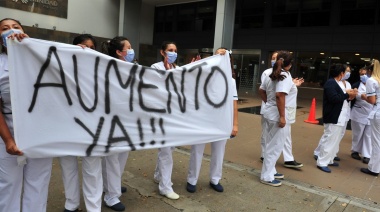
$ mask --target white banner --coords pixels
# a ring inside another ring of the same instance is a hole
[[[217,55],[168,71],[158,70],[121,61],[87,48],[35,39],[28,38],[20,42],[8,40],[8,49],[12,104],[16,143],[26,156],[33,158],[70,155],[83,156],[105,155],[125,151],[194,144],[215,141],[229,138],[232,128],[232,95],[229,89],[231,85],[231,71],[229,57]]]

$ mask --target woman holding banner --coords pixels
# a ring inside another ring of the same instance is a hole
[[[105,194],[104,199],[106,206],[116,211],[125,211],[125,206],[120,202],[119,198],[122,193],[126,192],[126,187],[121,187],[121,178],[128,158],[129,152],[124,152],[104,157],[102,162],[103,178],[103,185]],[[132,62],[134,58],[134,52],[128,39],[124,37],[118,36],[111,40],[103,43],[102,46],[103,53],[105,53],[112,57],[128,62]]]
[[[154,177],[154,181],[159,184],[159,190],[160,194],[170,199],[176,200],[180,196],[175,192],[174,192],[172,187],[171,176],[173,167],[173,163],[172,152],[174,149],[174,147],[164,147],[162,148],[158,148],[158,157],[155,170]],[[151,67],[161,70],[167,70],[171,69],[176,68],[175,62],[177,58],[177,48],[175,43],[168,41],[164,41],[161,47],[160,54],[162,55],[163,61],[156,63],[151,65]]]
[[[102,184],[102,176],[101,157],[97,156],[91,156],[87,157],[82,157],[83,194],[86,207],[87,211],[95,212],[96,211],[101,211]],[[65,203],[65,208],[64,212],[71,212],[78,211],[80,204],[80,187],[78,171],[78,156],[65,156],[59,158],[61,168],[66,200]],[[86,48],[96,49],[96,42],[92,35],[88,34],[83,34],[74,38],[73,43],[75,45],[80,45],[86,52]]]
[[[10,18],[5,18],[0,21],[0,30],[2,39],[0,42],[2,45],[2,52],[0,55],[0,101],[2,112],[0,115],[0,134],[1,138],[0,145],[0,210],[5,212],[12,211],[34,212],[37,211],[42,212],[46,211],[48,189],[50,180],[52,165],[52,158],[40,158],[36,159],[28,158],[27,163],[23,165],[19,165],[16,157],[24,154],[16,145],[13,135],[13,123],[11,101],[10,95],[7,45],[6,40],[9,39],[21,41],[29,36],[24,32],[20,22]]]
[[[222,176],[223,161],[225,150],[227,140],[219,140],[211,143],[211,151],[210,174],[210,181],[209,185],[217,192],[223,192],[224,190],[223,186],[219,182]],[[196,191],[196,184],[199,177],[200,170],[205,146],[205,143],[201,144],[197,144],[192,146],[191,150],[191,154],[188,173],[187,180],[187,184],[186,188],[188,192],[193,193]],[[230,92],[232,93],[233,101],[233,128],[231,134],[231,138],[236,136],[238,131],[238,113],[237,102],[238,98],[235,79],[231,78],[231,85]],[[222,48],[217,49],[215,53],[217,55],[223,55],[227,52],[230,52],[226,48],[220,47]],[[230,59],[232,55],[229,53]]]

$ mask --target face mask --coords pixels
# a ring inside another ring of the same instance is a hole
[[[344,76],[342,77],[341,81],[349,79],[350,75],[350,72],[346,72]]]
[[[366,83],[366,82],[369,77],[366,75],[361,75],[360,78],[361,82]]]
[[[273,67],[276,62],[276,60],[271,60],[271,66]]]
[[[127,49],[127,53],[124,57],[124,59],[128,62],[132,62],[134,58],[135,54],[133,49],[129,49],[128,51]]]
[[[7,47],[6,45],[6,41],[7,37],[13,34],[20,34],[24,32],[18,29],[9,29],[9,30],[2,32],[1,35],[3,42],[3,46],[6,47]]]
[[[169,64],[171,64],[175,62],[177,58],[177,53],[175,52],[166,52],[167,56],[167,60]]]

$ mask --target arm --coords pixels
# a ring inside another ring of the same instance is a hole
[[[264,100],[265,104],[267,102],[267,98],[266,91],[260,88],[259,90],[259,94],[263,102]]]
[[[0,113],[0,135],[4,142],[6,146],[6,150],[9,154],[16,155],[21,155],[23,154],[18,148],[12,135],[11,134],[7,124],[2,113]],[[1,101],[0,103],[0,108],[1,106]]]
[[[231,133],[231,137],[233,137],[237,135],[238,131],[238,107],[237,100],[234,100],[233,107],[234,107],[233,110],[234,110],[233,113],[233,128]]]
[[[286,123],[285,116],[285,97],[286,93],[282,92],[276,92],[276,102],[280,117],[279,123],[279,127],[282,128],[284,127]]]
[[[329,80],[325,83],[324,90],[328,101],[332,103],[340,103],[349,98],[349,94],[347,93],[343,93],[343,91],[339,92],[338,93],[337,88],[341,90],[340,86],[337,84],[336,84],[335,80]]]
[[[368,98],[367,96],[365,100],[369,103],[373,105],[376,103],[376,96],[368,96]]]

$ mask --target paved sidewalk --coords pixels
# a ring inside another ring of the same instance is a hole
[[[157,155],[157,150],[131,151],[123,177],[123,184],[128,187],[128,192],[122,195],[121,200],[127,207],[127,211],[267,211],[359,211],[380,211],[380,182],[378,177],[374,177],[361,173],[359,169],[367,165],[350,157],[351,139],[351,131],[347,131],[341,143],[339,155],[342,159],[339,167],[332,167],[332,174],[325,173],[316,168],[313,152],[323,132],[323,126],[303,123],[308,116],[311,99],[298,100],[298,105],[303,108],[297,109],[297,122],[292,126],[293,150],[296,160],[304,164],[303,169],[287,169],[282,166],[283,162],[282,155],[277,163],[277,171],[286,175],[281,187],[273,187],[259,183],[259,175],[262,164],[259,160],[260,156],[260,140],[261,128],[259,115],[239,112],[239,135],[227,143],[222,183],[225,189],[223,193],[216,192],[209,187],[209,165],[208,156],[205,157],[197,187],[197,192],[192,194],[185,190],[189,158],[189,146],[178,147],[173,154],[174,162],[174,168],[172,178],[174,190],[180,195],[180,200],[170,200],[158,194],[158,185],[153,182],[153,176]],[[58,160],[54,159],[53,172],[50,185],[48,207],[49,212],[63,211],[65,200],[60,168]],[[255,106],[259,106],[260,102],[256,97],[239,104],[240,108]],[[321,117],[321,102],[317,102],[317,118]],[[205,155],[210,154],[210,147],[206,145]],[[85,208],[83,200],[80,208]],[[110,209],[102,208],[106,212],[111,211]]]

